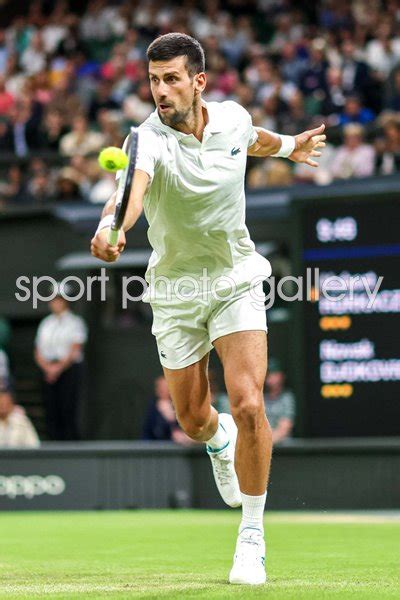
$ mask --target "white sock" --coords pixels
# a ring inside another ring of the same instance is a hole
[[[221,450],[228,444],[229,440],[228,434],[219,422],[216,433],[208,440],[206,442],[208,451],[217,452]]]
[[[260,529],[262,533],[264,532],[263,521],[264,511],[267,493],[257,496],[253,496],[247,495],[241,492],[242,502],[242,518],[239,529],[239,533],[246,528]]]

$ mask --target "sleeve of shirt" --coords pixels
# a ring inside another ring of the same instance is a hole
[[[252,118],[250,114],[246,111],[248,116],[249,121],[248,126],[248,147],[252,146],[257,140],[258,138],[258,133],[254,127],[252,123]]]
[[[236,108],[239,112],[240,118],[240,125],[244,124],[245,135],[247,138],[247,147],[249,147],[255,143],[258,137],[258,134],[252,123],[252,118],[249,112],[242,106],[236,102],[232,102]]]
[[[43,330],[45,324],[44,320],[42,320],[39,325],[37,330],[34,342],[35,347],[40,351],[40,347],[42,342],[42,338]]]
[[[78,344],[82,344],[86,343],[87,339],[87,328],[85,322],[79,317],[77,317],[74,326],[73,339],[73,343]]]
[[[160,155],[160,142],[159,137],[155,132],[150,129],[146,129],[139,129],[138,144],[136,163],[136,168],[145,172],[150,176],[150,182],[153,178],[156,165]],[[125,140],[122,148],[125,152],[129,135]],[[116,173],[116,180],[118,180],[121,174],[121,170]]]

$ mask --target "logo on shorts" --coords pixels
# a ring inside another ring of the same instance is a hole
[[[167,356],[164,351],[161,350],[160,353],[161,357],[166,358],[167,358]]]
[[[234,156],[241,152],[241,149],[239,148],[235,148],[234,146],[231,150],[231,156]]]

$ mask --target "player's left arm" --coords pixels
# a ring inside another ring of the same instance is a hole
[[[305,163],[313,167],[317,167],[318,163],[314,159],[322,155],[320,151],[325,145],[326,135],[323,133],[325,129],[325,125],[323,124],[317,128],[303,132],[295,136],[289,136],[277,134],[269,131],[262,128],[254,127],[257,134],[257,139],[247,150],[248,156],[261,157],[283,157],[299,163]]]

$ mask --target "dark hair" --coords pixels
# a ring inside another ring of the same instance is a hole
[[[168,33],[157,38],[151,43],[147,50],[147,56],[150,61],[167,61],[179,56],[187,56],[187,61],[186,66],[190,75],[199,73],[205,71],[205,58],[204,51],[200,43],[195,39],[187,34],[179,33]]]

